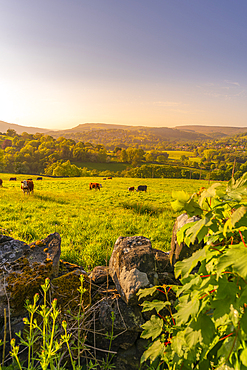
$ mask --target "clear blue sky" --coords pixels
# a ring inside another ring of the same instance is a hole
[[[0,65],[0,120],[23,125],[58,129],[74,127],[80,123],[97,122],[152,126],[164,126],[171,127],[188,124],[236,126],[247,126],[247,0],[41,0],[0,0],[0,48],[1,52]]]

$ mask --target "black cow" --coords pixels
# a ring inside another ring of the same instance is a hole
[[[139,185],[136,190],[137,191],[145,191],[146,193],[147,189],[147,185]]]
[[[0,179],[0,187],[2,187],[3,181],[4,180]]]
[[[42,177],[37,177],[36,181],[37,180],[42,180]]]
[[[16,181],[17,180],[16,177],[12,177],[8,180],[11,181]]]

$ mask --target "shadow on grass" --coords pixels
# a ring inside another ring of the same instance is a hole
[[[163,209],[155,207],[149,205],[145,205],[142,203],[135,203],[137,202],[131,203],[124,202],[120,205],[125,209],[129,209],[136,213],[142,215],[144,215],[148,214],[149,215],[156,216],[162,213],[163,211]]]
[[[60,199],[53,197],[45,195],[34,194],[34,197],[40,199],[41,201],[45,201],[52,202],[60,204],[69,204],[69,202],[63,199]]]

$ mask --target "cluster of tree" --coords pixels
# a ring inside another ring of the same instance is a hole
[[[19,135],[13,130],[8,129],[6,134],[0,133],[0,172],[39,174],[45,174],[53,176],[108,176],[115,175],[110,171],[89,170],[80,166],[86,162],[98,162],[105,163],[111,160],[128,164],[131,167],[124,171],[115,173],[117,176],[140,177],[171,177],[202,178],[203,174],[201,170],[208,170],[208,176],[213,180],[229,180],[232,175],[233,165],[235,172],[235,178],[239,178],[247,169],[247,156],[245,150],[246,139],[244,136],[209,142],[204,142],[197,146],[196,143],[182,143],[172,148],[190,151],[192,156],[200,157],[194,160],[187,155],[182,155],[179,161],[169,160],[169,154],[158,148],[146,151],[141,147],[127,147],[126,143],[122,146],[115,146],[113,152],[109,157],[105,146],[101,144],[93,144],[89,142],[77,142],[69,138],[60,137],[56,139],[48,135],[23,133]],[[128,130],[111,130],[121,132],[124,138],[128,134]],[[131,135],[140,132],[131,130]],[[241,142],[241,146],[238,147],[234,144]],[[149,137],[141,139],[142,143]],[[164,142],[160,146],[165,146]]]
[[[112,159],[107,153],[106,148],[100,144],[94,145],[88,142],[76,142],[71,139],[66,139],[62,137],[55,139],[52,136],[40,134],[29,134],[25,132],[20,135],[16,134],[15,130],[8,130],[6,134],[0,134],[0,141],[1,148],[0,152],[1,166],[0,170],[5,172],[22,173],[44,173],[55,176],[62,176],[66,173],[69,176],[81,176],[81,172],[79,168],[78,164],[88,162],[93,162],[106,163]],[[134,167],[139,165],[146,161],[150,162],[163,163],[168,159],[168,154],[153,150],[151,153],[145,153],[144,149],[115,147],[114,152],[112,156],[115,161],[127,163]],[[76,166],[70,168],[72,162]]]
[[[0,140],[1,150],[0,149],[1,171],[17,173],[44,173],[47,167],[49,167],[58,161],[87,162],[107,162],[108,158],[106,149],[101,145],[99,144],[95,146],[90,143],[75,142],[75,141],[61,137],[56,140],[51,136],[39,134],[29,134],[25,132],[18,136],[13,130],[8,130],[6,134],[2,134],[2,140]]]

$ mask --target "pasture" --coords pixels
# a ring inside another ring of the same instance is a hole
[[[67,261],[81,265],[86,271],[97,265],[105,265],[109,259],[116,239],[120,236],[142,235],[150,239],[153,247],[166,251],[170,249],[171,238],[174,221],[178,214],[173,211],[170,204],[172,190],[184,190],[190,193],[196,191],[202,186],[208,187],[207,181],[176,179],[146,179],[116,178],[104,180],[100,177],[88,178],[51,178],[43,177],[43,181],[37,181],[35,176],[0,174],[4,184],[0,189],[0,232],[28,243],[41,239],[56,231],[61,235],[62,242],[61,246],[62,250],[61,258]],[[23,194],[20,188],[21,181],[31,177],[34,181],[34,193],[28,196]],[[129,192],[127,187],[147,184],[147,192]],[[101,190],[89,190],[89,182],[98,182],[102,184]],[[17,177],[17,181],[8,181],[11,176]]]

